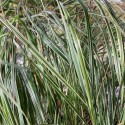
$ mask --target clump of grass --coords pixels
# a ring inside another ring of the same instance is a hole
[[[120,123],[125,124],[124,89],[124,28],[125,30],[123,14],[121,9],[117,14],[115,7],[110,4],[107,0],[104,0],[103,3],[97,0],[89,1],[78,0],[76,1],[72,0],[38,1],[34,0],[28,1],[23,0],[19,2],[9,0],[1,2],[0,27],[0,106],[0,125],[22,125],[45,124],[79,125],[95,125],[99,124],[104,125],[115,125]]]

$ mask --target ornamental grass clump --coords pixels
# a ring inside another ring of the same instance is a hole
[[[124,85],[125,77],[125,61],[124,57],[125,23],[123,5],[110,2],[106,0],[101,1],[97,0],[51,0],[19,0],[15,1],[9,0],[0,1],[1,10],[0,19],[0,125],[43,125],[47,124],[62,125],[112,125],[125,124],[125,105],[124,107],[125,99]]]

